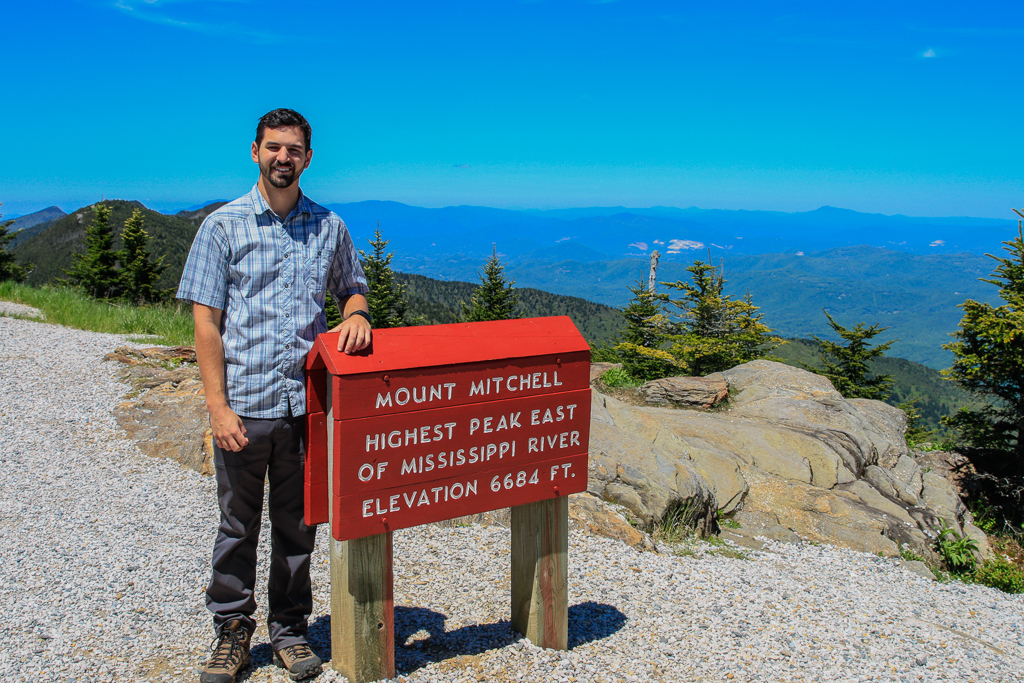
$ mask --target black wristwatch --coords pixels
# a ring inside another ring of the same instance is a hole
[[[354,315],[360,316],[366,319],[372,328],[372,319],[370,314],[366,311],[358,309],[351,312],[345,319],[346,321]]]

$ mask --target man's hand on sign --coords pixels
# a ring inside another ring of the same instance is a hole
[[[330,332],[340,332],[337,347],[338,351],[350,354],[363,349],[369,345],[371,338],[371,327],[369,321],[359,315],[352,315]]]
[[[329,332],[339,332],[337,350],[349,354],[354,353],[367,347],[370,343],[372,335],[369,317],[367,312],[368,304],[365,296],[358,294],[353,294],[342,301],[339,306],[343,314],[344,321]]]
[[[209,410],[212,434],[217,445],[224,450],[239,451],[249,443],[245,435],[246,431],[241,419],[229,406],[225,405],[219,408]]]

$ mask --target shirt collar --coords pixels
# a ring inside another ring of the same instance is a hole
[[[249,194],[250,202],[255,215],[261,215],[268,211],[273,211],[259,189],[257,184],[255,184]],[[292,213],[300,214],[304,213],[312,215],[312,208],[309,201],[299,188],[299,194],[298,201],[295,208]]]

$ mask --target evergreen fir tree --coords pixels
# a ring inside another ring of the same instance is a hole
[[[373,250],[369,255],[360,249],[359,253],[363,261],[363,267],[369,289],[367,297],[369,310],[375,328],[386,328],[406,326],[408,305],[405,296],[405,286],[397,281],[390,265],[395,253],[384,253],[390,241],[382,238],[378,222],[373,239],[368,241]]]
[[[14,221],[3,222],[0,214],[0,281],[11,280],[15,282],[21,282],[25,280],[32,269],[34,265],[30,264],[19,265],[16,260],[15,256],[6,249],[10,241],[14,239],[15,233],[8,232],[8,228]]]
[[[890,375],[872,375],[869,363],[875,358],[881,357],[898,339],[871,347],[869,341],[887,329],[874,325],[865,328],[865,323],[858,323],[852,330],[842,326],[823,308],[830,326],[844,341],[839,343],[810,335],[818,344],[823,368],[818,368],[803,364],[806,369],[828,378],[838,392],[847,398],[860,398],[886,400],[891,393],[894,380]]]
[[[987,254],[998,263],[990,279],[981,279],[998,287],[1004,304],[999,306],[968,300],[961,305],[964,313],[958,330],[953,333],[954,341],[943,346],[955,355],[952,367],[943,371],[945,376],[980,399],[981,408],[963,408],[956,414],[943,420],[967,447],[984,450],[998,457],[1010,454],[1018,467],[1024,464],[1024,439],[1021,432],[1024,427],[1024,232],[1019,221],[1017,237],[1003,243],[1004,257]],[[1022,212],[1015,209],[1017,215],[1024,216]]]
[[[614,352],[626,371],[635,379],[646,381],[676,374],[677,365],[672,355],[662,348],[667,338],[669,330],[669,319],[663,310],[669,295],[656,293],[638,279],[629,289],[632,295],[631,300],[620,310],[626,321],[626,327],[622,334],[623,341],[614,346]]]
[[[738,329],[736,337],[737,341],[737,358],[741,363],[763,358],[770,358],[770,352],[785,342],[779,337],[770,335],[773,330],[764,322],[760,308],[753,304],[753,298],[748,289],[744,296],[741,306],[737,307],[739,314],[737,319]]]
[[[928,429],[923,424],[922,416],[917,406],[919,399],[913,399],[895,406],[906,414],[907,422],[907,428],[904,436],[908,447],[913,448],[927,441],[936,434],[938,430],[932,429]]]
[[[139,209],[135,209],[130,217],[125,223],[121,233],[123,248],[117,255],[121,266],[120,272],[122,297],[132,303],[156,303],[166,299],[166,292],[157,289],[155,285],[165,268],[162,256],[154,262],[150,260],[150,256],[147,247],[149,237],[143,226],[145,218]]]
[[[745,362],[765,357],[783,341],[779,338],[771,335],[772,330],[767,326],[748,292],[742,300],[737,300],[724,293],[724,269],[712,265],[709,253],[709,263],[698,260],[686,270],[691,274],[691,282],[679,280],[673,283],[661,283],[683,293],[680,298],[672,301],[679,311],[680,320],[677,331],[668,338],[673,342],[669,351],[679,366],[690,375],[700,376],[724,370]]]
[[[513,287],[515,281],[504,277],[504,267],[496,255],[496,247],[494,247],[480,276],[482,284],[473,292],[469,305],[462,303],[462,321],[473,322],[510,319],[515,317],[514,310],[518,302],[518,296]]]
[[[73,266],[64,272],[69,276],[69,283],[82,289],[89,295],[95,298],[116,298],[119,294],[120,278],[116,269],[117,253],[112,249],[114,237],[109,220],[111,211],[109,206],[97,204],[93,208],[94,216],[92,223],[86,228],[84,240],[86,248],[85,253],[75,253]]]

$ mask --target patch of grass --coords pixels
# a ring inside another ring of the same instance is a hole
[[[653,535],[658,539],[670,543],[679,541],[696,535],[696,528],[700,515],[698,507],[692,499],[677,502],[668,508],[653,530]]]
[[[172,358],[166,359],[160,361],[158,364],[166,370],[172,371],[186,365],[186,362],[181,358],[176,357]]]
[[[728,557],[734,559],[749,559],[747,552],[740,548],[734,545],[729,543],[717,536],[711,536],[704,540],[713,548],[709,552],[717,556]]]
[[[720,527],[732,529],[737,529],[742,528],[739,522],[727,516],[720,511],[718,511],[717,518],[717,522]]]
[[[634,387],[638,387],[642,385],[643,381],[633,377],[623,368],[612,368],[601,375],[601,379],[606,386],[613,388]]]
[[[747,560],[749,556],[745,550],[731,544],[716,536],[711,536],[702,539],[694,534],[688,537],[682,538],[673,542],[665,542],[672,554],[678,557],[687,557],[700,558],[708,556]]]
[[[163,305],[137,306],[96,300],[73,288],[54,286],[33,287],[8,281],[0,283],[0,299],[34,307],[41,311],[46,322],[82,330],[106,333],[145,336],[145,341],[158,345],[192,345],[194,337],[194,329],[190,306],[180,303]],[[27,316],[17,316],[32,319]]]
[[[703,557],[708,555],[726,557],[736,559],[749,559],[745,551],[715,535],[702,538],[696,528],[700,520],[699,508],[692,500],[686,500],[668,508],[659,522],[652,527],[651,532],[655,539],[669,547],[674,555],[681,557]]]
[[[1006,593],[1016,594],[1024,593],[1024,570],[1000,554],[996,553],[978,566],[974,573],[973,580],[978,583],[995,588]]]
[[[907,544],[903,544],[900,549],[900,557],[907,561],[918,561],[925,562],[927,559],[915,553]]]
[[[672,546],[672,554],[678,557],[699,557],[699,554],[694,544],[688,543],[680,543]]]

